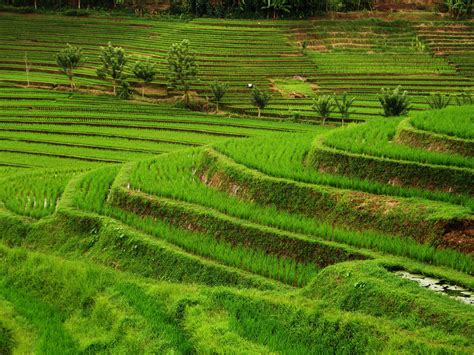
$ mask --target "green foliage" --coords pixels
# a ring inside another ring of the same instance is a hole
[[[290,13],[292,6],[290,5],[288,0],[263,0],[264,4],[265,5],[261,7],[261,9],[271,11],[269,10],[273,10],[273,19],[277,19],[279,14],[284,13]]]
[[[473,105],[474,103],[474,99],[473,95],[467,92],[462,92],[462,93],[455,96],[455,100],[457,105],[459,106],[468,105]]]
[[[300,49],[300,51],[304,56],[307,52],[307,50],[309,43],[307,40],[304,40],[299,43]]]
[[[419,113],[412,118],[410,122],[414,127],[422,130],[464,139],[473,140],[474,138],[474,123],[472,119],[472,113],[474,109],[474,105],[464,105],[460,107],[450,107],[437,111],[428,111]]]
[[[442,109],[446,107],[450,104],[451,100],[451,96],[449,95],[444,95],[438,92],[436,93],[432,93],[426,100],[431,109]]]
[[[144,60],[136,61],[132,68],[132,72],[134,76],[142,82],[142,98],[144,97],[145,85],[154,81],[158,71],[156,65],[148,59]]]
[[[181,42],[172,44],[167,57],[167,74],[168,85],[172,88],[176,88],[184,92],[184,100],[186,104],[189,102],[189,98],[188,93],[191,85],[191,81],[195,79],[198,73],[198,68],[196,62],[195,53],[190,48],[190,43],[187,39]]]
[[[334,109],[336,105],[332,96],[328,95],[321,95],[314,99],[313,98],[313,103],[312,107],[318,114],[321,118],[321,121],[323,126],[325,125],[325,121],[329,118]]]
[[[119,83],[119,87],[118,89],[117,96],[121,99],[126,100],[130,99],[133,95],[133,92],[130,87],[130,83],[126,79],[122,79]]]
[[[261,116],[261,112],[269,103],[272,97],[268,92],[261,90],[257,87],[254,87],[251,92],[251,102],[256,108],[257,106],[258,114],[258,118],[262,117]]]
[[[219,104],[222,100],[229,88],[229,85],[226,83],[221,83],[217,81],[214,81],[210,86],[211,92],[213,96],[213,100],[216,104],[216,110],[218,113],[219,109]]]
[[[411,108],[411,104],[410,99],[406,90],[401,93],[401,86],[399,86],[393,90],[381,88],[381,93],[378,98],[381,105],[384,111],[384,116],[389,117],[399,116],[408,114],[408,113]]]
[[[72,46],[69,44],[67,44],[66,48],[62,50],[55,56],[56,62],[61,71],[69,78],[71,90],[75,90],[76,86],[74,82],[74,71],[82,65],[83,65],[85,60],[82,53],[82,49],[78,47]]]
[[[425,52],[427,49],[427,47],[425,43],[417,36],[414,36],[416,37],[412,40],[411,45],[412,49],[416,52]]]
[[[356,99],[355,97],[349,98],[348,99],[347,92],[344,92],[340,100],[337,96],[338,95],[334,95],[334,101],[342,118],[342,125],[344,125],[344,119],[348,119],[350,118],[350,114],[355,112],[356,111],[351,111],[351,108],[354,103]]]
[[[0,353],[3,355],[9,355],[13,353],[13,350],[16,344],[15,340],[12,333],[12,330],[3,325],[1,321],[0,322]]]
[[[444,4],[447,6],[450,17],[457,20],[465,16],[469,11],[469,10],[472,6],[472,1],[470,0],[445,0]]]
[[[128,56],[123,48],[119,47],[113,47],[110,41],[107,47],[100,47],[101,53],[99,59],[101,66],[97,71],[97,75],[101,78],[105,79],[109,77],[112,79],[113,85],[113,94],[118,96],[117,90],[117,86],[126,79],[125,70],[125,66],[128,61]]]

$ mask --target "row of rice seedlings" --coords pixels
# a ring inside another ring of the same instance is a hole
[[[231,216],[264,225],[303,234],[311,238],[329,239],[357,247],[372,249],[396,255],[409,257],[420,261],[447,266],[464,271],[471,270],[474,266],[470,257],[451,250],[440,250],[428,245],[422,245],[411,239],[394,237],[370,231],[362,232],[338,228],[319,220],[285,212],[272,207],[263,207],[254,203],[246,202],[216,190],[209,188],[194,174],[196,165],[200,154],[199,149],[195,149],[176,153],[151,161],[139,162],[129,177],[129,188],[142,191],[152,195],[162,196],[201,205],[207,208],[212,208]]]
[[[0,155],[0,165],[5,166],[29,168],[44,168],[67,169],[71,169],[96,168],[104,164],[104,161],[92,159],[90,160],[85,160],[74,158],[60,157],[54,154],[50,155],[32,154],[25,152],[14,152],[2,151]]]
[[[13,141],[1,141],[1,149],[9,151],[30,153],[36,155],[48,155],[62,157],[66,157],[79,160],[84,159],[88,159],[114,163],[124,161],[130,161],[144,159],[157,154],[152,152],[128,151],[105,149],[97,149],[94,147],[89,147],[63,146],[45,143],[36,143]]]
[[[467,206],[474,210],[474,200],[466,195],[458,195],[442,192],[393,186],[377,182],[319,172],[303,163],[306,155],[309,150],[314,139],[314,135],[308,134],[281,134],[260,138],[247,139],[244,143],[238,140],[231,140],[216,145],[217,150],[233,159],[237,162],[272,176],[288,178],[292,180],[352,190],[357,190],[382,195],[422,198]],[[324,132],[322,126],[320,132]]]
[[[45,171],[30,173],[17,174],[9,177],[2,180],[0,191],[0,199],[7,209],[17,214],[34,218],[39,219],[54,213],[65,187],[68,182],[77,172],[73,171]]]
[[[437,152],[432,152],[417,148],[400,144],[397,144],[392,141],[396,133],[398,125],[403,118],[395,118],[382,118],[368,122],[364,124],[356,126],[351,126],[327,136],[323,143],[328,146],[354,153],[371,155],[374,156],[432,164],[459,167],[474,168],[474,161],[466,157],[459,155]]]
[[[433,132],[466,139],[474,139],[474,120],[472,114],[474,111],[474,105],[454,108],[449,108],[442,110],[433,110],[415,115],[410,121],[413,126],[421,130]]]
[[[383,73],[403,74],[406,75],[410,74],[439,73],[455,74],[455,69],[451,67],[441,58],[432,58],[428,53],[422,54],[393,55],[381,54],[353,53],[336,52],[338,53],[310,52],[310,57],[318,66],[319,72],[338,73],[374,73],[378,74]]]
[[[154,218],[136,215],[127,211],[109,206],[106,202],[110,187],[116,175],[117,169],[100,169],[83,177],[78,186],[79,191],[75,194],[74,203],[78,208],[110,216],[123,222],[148,234],[167,241],[193,254],[212,259],[230,266],[238,268],[297,287],[301,287],[305,285],[315,276],[319,269],[315,264],[298,262],[290,258],[285,258],[268,255],[264,251],[251,249],[241,245],[231,245],[230,243],[217,241],[213,236],[202,233],[196,233],[172,227]]]

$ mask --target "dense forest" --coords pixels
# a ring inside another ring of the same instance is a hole
[[[395,1],[361,0],[227,0],[0,0],[1,10],[8,10],[16,12],[29,12],[40,9],[73,9],[82,11],[71,11],[71,15],[89,15],[86,11],[92,9],[109,11],[110,10],[118,10],[133,11],[140,16],[146,13],[156,14],[163,11],[173,15],[189,15],[195,17],[242,18],[304,18],[318,14],[337,11],[342,12],[381,9],[394,9],[406,7],[417,8],[432,8],[444,12],[454,13],[457,18],[458,14],[465,15],[472,13],[472,0],[453,0],[421,1],[417,2],[401,0]]]

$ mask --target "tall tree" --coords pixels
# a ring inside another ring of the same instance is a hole
[[[192,80],[197,76],[198,70],[195,58],[195,53],[190,48],[190,43],[187,39],[181,42],[172,44],[167,57],[168,67],[167,75],[168,83],[171,88],[175,88],[184,92],[184,100],[187,106],[189,102],[189,91]]]
[[[73,91],[77,88],[74,81],[74,71],[83,64],[84,60],[81,48],[73,46],[67,44],[66,48],[62,50],[55,56],[57,65],[60,69],[68,78],[70,82],[70,86]]]
[[[136,78],[142,81],[142,98],[144,97],[144,93],[146,84],[152,82],[155,78],[157,73],[157,69],[155,64],[146,59],[147,60],[137,61],[132,68],[133,73]]]
[[[102,67],[97,70],[97,74],[100,78],[105,79],[109,76],[112,80],[113,86],[113,91],[114,95],[117,95],[117,86],[126,78],[124,72],[126,63],[128,62],[128,57],[124,49],[120,47],[113,47],[111,43],[109,42],[107,47],[100,47],[101,51],[99,58]]]

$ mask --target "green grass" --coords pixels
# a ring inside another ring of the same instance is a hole
[[[424,112],[429,92],[456,93],[473,91],[470,48],[474,27],[467,22],[437,21],[334,20],[270,21],[159,18],[64,17],[53,14],[20,15],[0,12],[0,353],[52,354],[119,353],[342,353],[438,353],[473,354],[473,307],[399,277],[393,270],[404,270],[433,277],[474,290],[473,261],[468,239],[474,205],[468,191],[430,190],[429,184],[397,186],[388,181],[350,176],[330,169],[322,172],[309,165],[316,146],[341,153],[331,164],[360,164],[366,172],[378,172],[364,163],[371,159],[439,169],[441,175],[424,177],[443,181],[451,171],[470,172],[474,167],[470,156],[440,152],[397,141],[401,118],[383,119],[377,97],[381,88],[402,85],[412,96],[414,129],[467,141],[472,140],[471,107]],[[171,100],[156,101],[180,94],[166,89],[166,53],[172,43],[188,38],[197,55],[200,73],[190,89],[203,99],[210,95],[209,84],[216,80],[230,84],[219,115],[176,108]],[[97,78],[98,49],[109,41],[125,48],[133,60],[147,55],[160,68],[156,81],[146,89],[146,101],[124,101],[110,96],[111,83]],[[357,97],[351,118],[362,124],[339,127],[340,115],[334,111],[330,117],[336,125],[319,127],[311,96],[344,92]],[[88,62],[76,72],[81,93],[66,92],[67,78],[58,72],[53,56],[68,43],[83,47]],[[249,99],[248,83],[272,92],[272,100],[259,121]],[[28,89],[24,69],[25,51],[32,67]],[[455,245],[444,235],[453,229],[461,243]],[[418,52],[411,44],[417,36],[427,50]],[[299,42],[308,40],[307,54],[300,53]],[[299,123],[287,119],[297,111]],[[398,172],[394,164],[386,172]],[[307,96],[294,99],[293,92]]]
[[[450,108],[443,110],[431,111],[419,114],[413,117],[410,122],[415,127],[422,130],[470,140],[474,139],[474,117],[472,113],[474,109],[474,106],[466,106],[455,108]]]
[[[399,144],[392,140],[395,136],[397,127],[403,118],[381,118],[362,125],[348,127],[334,134],[330,135],[324,140],[324,144],[337,149],[353,153],[402,160],[414,161],[423,163],[467,168],[474,169],[474,162],[465,156],[444,153],[432,152]],[[466,125],[467,131],[472,131],[472,124]],[[459,116],[463,112],[458,112]]]

